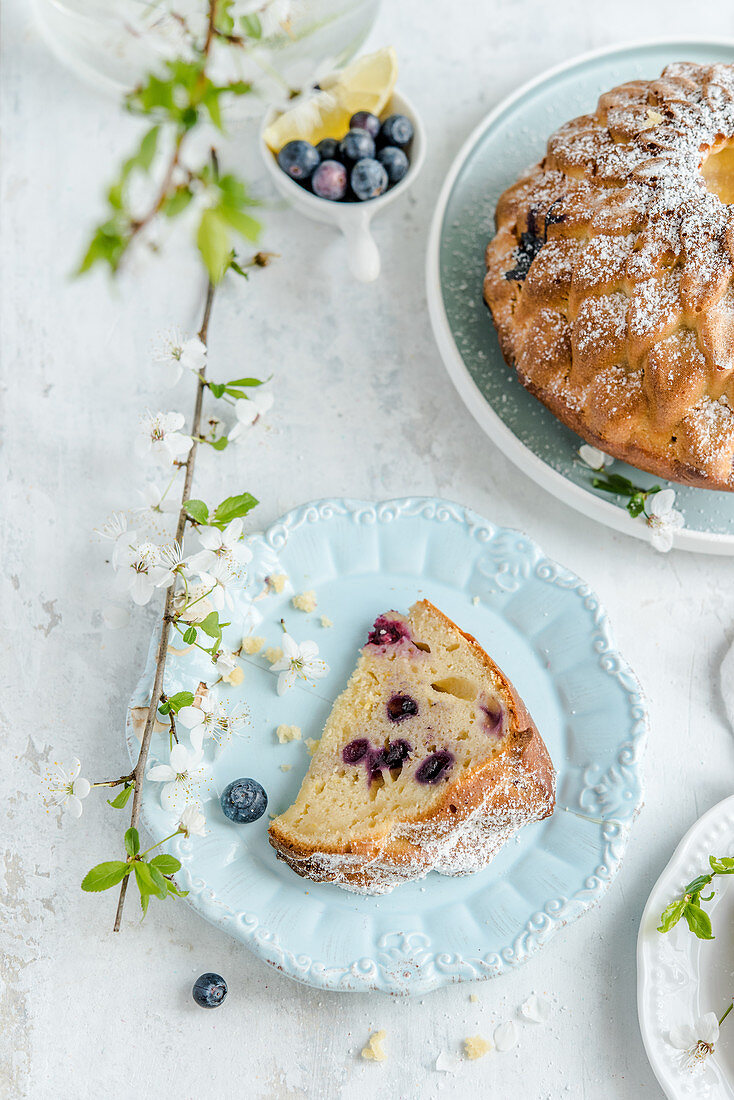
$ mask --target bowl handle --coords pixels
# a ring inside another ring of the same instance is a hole
[[[346,240],[349,266],[352,273],[360,282],[371,282],[378,278],[381,266],[379,252],[370,231],[370,218],[366,211],[360,212],[362,217],[355,217],[355,210],[349,210],[349,216],[339,220],[340,228]]]

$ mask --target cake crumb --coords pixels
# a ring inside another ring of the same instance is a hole
[[[475,1003],[479,1002],[479,996],[475,993],[471,993],[469,997],[470,1002]]]
[[[381,1046],[386,1037],[386,1030],[380,1030],[371,1034],[368,1043],[361,1051],[361,1057],[366,1060],[372,1060],[381,1062],[386,1060],[387,1054]]]
[[[464,1040],[464,1048],[466,1057],[471,1060],[476,1060],[486,1055],[491,1049],[491,1044],[486,1040],[477,1034],[476,1036],[469,1037]]]
[[[325,615],[321,615],[320,621],[322,628],[329,628],[333,626],[333,621],[329,617]]]
[[[312,757],[314,755],[320,743],[320,739],[306,738],[305,743],[309,753]]]
[[[281,594],[289,578],[287,574],[271,574],[265,578],[266,584],[277,594]]]
[[[287,772],[291,770],[292,765],[290,764],[281,764],[279,769],[283,772]]]
[[[302,731],[300,727],[296,725],[280,724],[275,731],[279,742],[283,744],[301,739],[302,735]]]
[[[241,647],[243,652],[249,655],[253,655],[259,652],[263,647],[265,643],[265,638],[258,636],[250,636],[243,639]]]
[[[282,659],[283,655],[282,647],[272,646],[266,648],[264,651],[264,657],[271,665],[276,663]]]
[[[475,595],[472,600],[473,605],[475,606],[479,605],[480,601],[480,597],[477,595]]]
[[[295,609],[308,613],[312,612],[316,609],[317,603],[317,598],[314,590],[308,590],[293,596],[291,602]]]

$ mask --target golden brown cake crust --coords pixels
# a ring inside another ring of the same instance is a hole
[[[505,359],[516,368],[521,382],[565,424],[602,451],[656,475],[691,485],[730,491],[734,489],[734,205],[734,111],[734,65],[669,65],[657,80],[629,82],[601,96],[595,113],[569,121],[549,138],[545,158],[503,193],[496,209],[496,235],[487,248],[484,297],[491,310]]]
[[[298,874],[319,881],[334,881],[360,891],[379,892],[381,881],[389,884],[388,889],[403,877],[406,881],[435,866],[435,853],[424,843],[427,831],[441,842],[451,841],[443,873],[463,873],[462,860],[469,872],[487,864],[506,838],[523,825],[550,816],[555,806],[555,771],[542,738],[514,686],[471,635],[463,631],[426,599],[415,606],[430,609],[449,629],[458,631],[469,643],[478,659],[500,686],[500,694],[508,712],[508,725],[512,730],[500,752],[457,782],[448,782],[439,804],[431,813],[415,819],[416,842],[403,835],[390,837],[383,843],[356,840],[325,850],[323,845],[296,843],[280,829],[276,818],[269,827],[269,838],[278,855]],[[457,862],[457,870],[450,870],[452,856]],[[475,820],[480,809],[482,821]]]

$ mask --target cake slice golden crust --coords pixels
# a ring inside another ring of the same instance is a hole
[[[269,837],[279,856],[301,875],[367,893],[380,893],[434,870],[450,875],[470,873],[487,865],[508,837],[524,824],[547,817],[553,811],[555,774],[543,740],[512,684],[471,635],[466,634],[426,599],[414,605],[407,617],[392,611],[378,618],[346,688],[334,704],[318,748],[294,804],[270,824]]]
[[[568,426],[594,446],[641,469],[685,484],[734,491],[734,64],[699,65],[683,62],[668,66],[657,80],[629,82],[602,95],[594,113],[567,122],[549,138],[545,158],[503,193],[496,208],[496,235],[487,247],[484,289],[506,361],[515,367],[522,384]]]

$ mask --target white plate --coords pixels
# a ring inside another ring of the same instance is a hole
[[[671,1025],[694,1022],[701,1015],[712,1010],[719,1018],[731,1000],[734,989],[732,978],[734,959],[731,930],[734,925],[734,892],[729,875],[715,879],[715,898],[704,906],[712,918],[714,941],[699,941],[681,920],[669,934],[656,932],[662,911],[696,876],[709,871],[709,855],[726,856],[734,855],[734,796],[728,797],[703,815],[683,838],[652,891],[643,913],[638,940],[638,1012],[643,1041],[651,1066],[669,1100],[732,1100],[734,1096],[734,1014],[724,1022],[713,1054],[706,1060],[702,1070],[693,1073],[685,1064],[685,1057],[667,1041]]]

